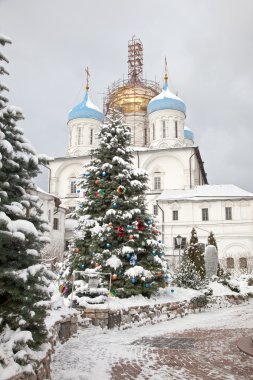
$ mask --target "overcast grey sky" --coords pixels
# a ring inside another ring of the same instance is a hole
[[[253,127],[252,123],[253,95],[253,0],[126,0],[0,0],[1,32],[12,38],[13,44],[2,51],[9,57],[10,63],[8,69],[11,75],[5,81],[10,89],[9,98],[12,104],[21,106],[26,117],[22,125],[26,134],[39,153],[45,153],[52,156],[65,156],[67,145],[67,115],[69,110],[82,99],[84,91],[84,67],[89,66],[91,73],[91,95],[93,102],[102,107],[103,93],[109,84],[127,74],[127,42],[134,34],[142,40],[144,47],[144,71],[148,79],[162,80],[165,54],[167,56],[170,85],[186,103],[187,109],[186,123],[193,131],[203,159],[210,184],[232,183],[253,192],[252,166],[253,162]],[[45,178],[41,183],[46,188]]]

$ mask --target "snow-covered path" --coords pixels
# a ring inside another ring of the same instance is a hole
[[[52,380],[80,380],[135,379],[179,380],[190,379],[223,379],[248,380],[253,379],[253,359],[238,351],[236,344],[237,339],[242,335],[249,334],[253,335],[253,300],[247,303],[229,308],[195,314],[154,325],[148,325],[121,331],[110,331],[102,332],[94,328],[78,332],[78,336],[72,338],[63,345],[59,345],[54,356],[52,366]]]

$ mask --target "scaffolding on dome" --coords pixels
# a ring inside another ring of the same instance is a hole
[[[128,41],[128,78],[129,82],[135,83],[142,80],[143,72],[143,47],[142,43],[140,39],[136,39],[133,37],[132,39]]]
[[[161,91],[159,83],[151,80],[143,79],[143,46],[141,40],[133,38],[128,41],[128,79],[121,79],[115,82],[108,88],[107,93],[104,99],[104,113],[106,114],[109,108],[115,108],[122,112],[132,113],[139,112],[145,112],[149,101]]]

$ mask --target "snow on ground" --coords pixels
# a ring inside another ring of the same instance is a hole
[[[184,318],[179,318],[158,324],[154,325],[148,325],[121,331],[103,331],[93,328],[81,331],[76,337],[73,337],[63,345],[58,345],[52,364],[52,380],[102,380],[112,379],[111,374],[111,369],[122,362],[131,364],[137,362],[142,369],[142,374],[137,377],[125,377],[125,379],[135,378],[141,380],[147,379],[172,380],[198,379],[187,376],[187,368],[170,367],[166,365],[157,365],[157,354],[151,354],[147,356],[147,347],[139,344],[132,344],[137,340],[158,337],[163,337],[171,334],[180,333],[186,330],[198,329],[198,331],[216,329],[235,329],[239,327],[242,329],[253,328],[252,312],[253,308],[253,300],[230,308],[215,310],[207,312],[188,315]],[[242,377],[211,377],[217,379],[242,379]]]

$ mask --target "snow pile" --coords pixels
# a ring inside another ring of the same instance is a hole
[[[115,269],[115,270],[120,267],[122,266],[122,262],[121,261],[117,256],[113,255],[106,261],[106,266],[110,266],[110,267]]]
[[[146,277],[150,278],[152,277],[152,273],[150,271],[146,270],[141,266],[135,265],[134,267],[130,268],[129,269],[125,271],[125,275],[129,277],[135,278],[136,277]]]
[[[0,336],[0,379],[4,380],[23,372],[27,374],[33,373],[33,369],[31,364],[22,365],[22,363],[27,362],[31,357],[32,352],[27,343],[33,340],[32,335],[30,331],[21,331],[18,329],[14,331],[6,327],[3,332]]]
[[[240,275],[242,276],[235,277],[227,281],[229,287],[236,292],[239,293],[244,296],[249,295],[249,296],[253,296],[253,277],[252,275]],[[249,280],[252,279],[251,284],[252,282],[252,285],[249,285]]]
[[[51,347],[49,343],[43,344],[39,349],[35,351],[28,347],[29,342],[33,341],[32,334],[30,331],[22,331],[18,328],[15,332],[7,326],[0,336],[0,380],[5,380],[22,373],[29,374],[34,374],[33,366],[36,366],[38,362],[42,360]],[[52,282],[48,289],[51,295],[50,303],[51,307],[45,322],[47,328],[49,332],[49,337],[52,333],[52,328],[56,322],[67,316],[76,315],[77,311],[69,308],[64,302],[66,301],[59,291],[57,282]]]

